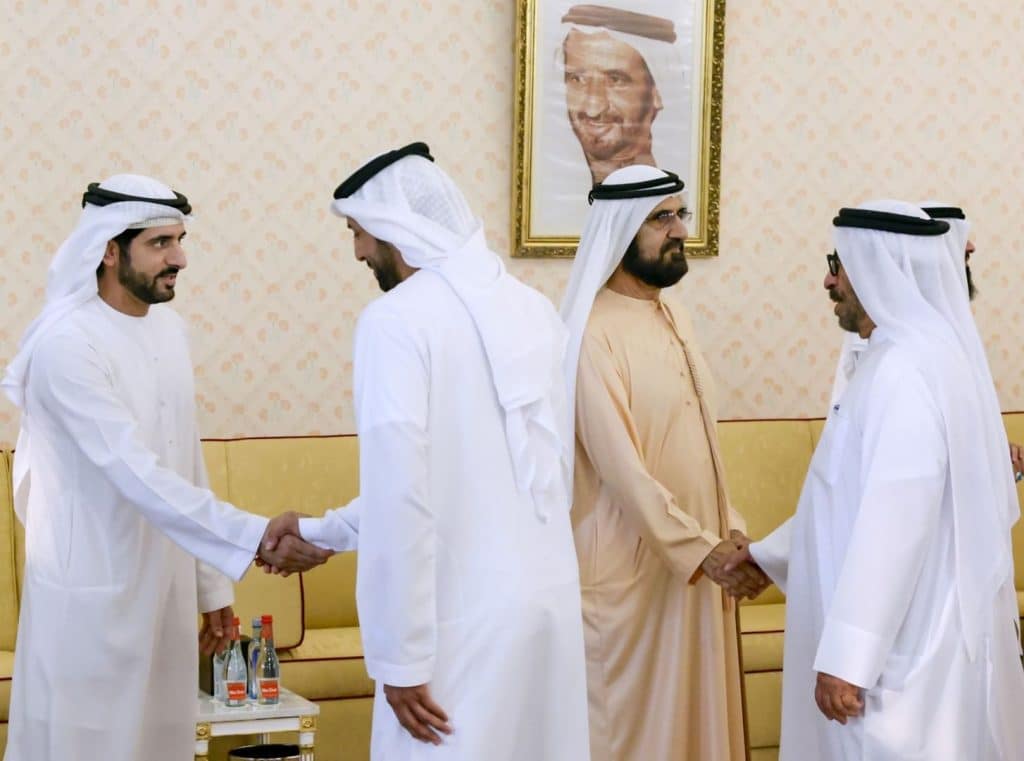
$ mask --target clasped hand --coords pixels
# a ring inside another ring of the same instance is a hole
[[[741,532],[734,530],[730,532],[730,539],[721,542],[710,552],[701,565],[703,572],[713,581],[718,584],[731,596],[738,599],[747,598],[752,599],[756,597],[769,586],[771,582],[761,569],[755,563],[749,551],[750,539]]]
[[[334,553],[329,550],[321,549],[301,538],[298,521],[300,514],[293,512],[287,512],[274,518],[270,521],[261,541],[255,564],[266,572],[287,576],[295,572],[303,572],[326,562]]]

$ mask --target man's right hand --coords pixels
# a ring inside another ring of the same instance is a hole
[[[701,565],[703,572],[713,581],[721,586],[729,594],[738,599],[745,597],[753,599],[772,583],[752,560],[747,544],[727,540],[721,542],[710,552]]]
[[[384,685],[383,691],[400,724],[415,738],[423,742],[438,745],[442,744],[442,739],[439,733],[451,734],[452,730],[445,712],[432,700],[427,683],[419,686],[403,687]]]
[[[827,719],[837,721],[845,726],[847,719],[863,715],[864,707],[863,690],[859,687],[837,677],[825,673],[819,672],[816,679],[815,700],[820,710]]]
[[[316,566],[325,563],[334,553],[329,550],[321,549],[303,540],[299,533],[298,514],[294,512],[287,512],[272,519],[268,524],[257,555],[257,565],[263,567],[265,571],[287,576],[294,572],[307,571]]]

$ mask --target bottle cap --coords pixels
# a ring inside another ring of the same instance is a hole
[[[261,618],[262,624],[273,624],[273,619],[272,615],[264,614]]]
[[[252,619],[252,626],[255,628],[262,626],[262,616],[254,616]]]

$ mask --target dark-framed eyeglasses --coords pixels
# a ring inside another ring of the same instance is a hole
[[[656,227],[665,228],[671,223],[673,217],[677,217],[684,225],[689,223],[693,217],[693,213],[685,207],[683,207],[677,210],[665,209],[660,210],[648,217],[645,221]]]
[[[831,253],[826,255],[827,264],[829,273],[834,277],[838,276],[841,265],[839,257],[835,250]]]

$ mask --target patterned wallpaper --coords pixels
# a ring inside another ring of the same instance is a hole
[[[174,304],[192,325],[202,432],[214,437],[352,432],[351,341],[356,315],[377,291],[371,273],[352,259],[349,233],[326,209],[333,186],[366,157],[412,139],[425,139],[471,200],[497,250],[509,249],[514,23],[514,0],[9,0],[0,10],[0,251],[1,363],[11,357],[18,337],[41,303],[46,264],[74,222],[85,183],[125,170],[154,174],[187,193],[197,210],[188,245],[190,260]],[[1024,5],[994,0],[932,2],[805,0],[731,0],[728,4],[720,259],[695,262],[677,294],[690,305],[710,364],[718,376],[725,418],[814,416],[823,413],[840,337],[821,286],[831,215],[838,206],[874,197],[936,197],[966,206],[975,224],[977,313],[1006,410],[1024,408],[1021,281],[1024,269],[1020,124],[1024,124]],[[557,301],[567,279],[569,262],[515,260],[510,270]],[[0,403],[0,441],[10,444],[17,433],[15,409]]]

